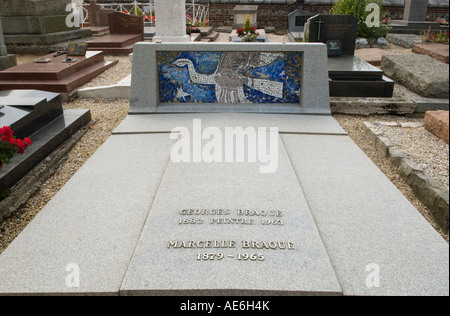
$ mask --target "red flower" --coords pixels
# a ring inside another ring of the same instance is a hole
[[[0,127],[0,162],[5,163],[9,163],[13,157],[15,153],[23,154],[27,148],[29,146],[33,143],[28,137],[23,140],[17,138],[13,136],[13,131],[8,126]]]
[[[25,147],[25,143],[20,139],[17,139],[16,142],[17,145],[20,151],[22,149]]]
[[[13,131],[10,128],[9,126],[5,126],[1,128],[0,129],[0,134],[6,137],[8,138],[6,139],[10,139],[13,135]]]

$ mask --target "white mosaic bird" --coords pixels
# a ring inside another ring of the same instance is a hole
[[[284,84],[282,83],[269,80],[251,77],[249,71],[251,69],[268,65],[275,61],[275,60],[283,55],[279,53],[245,52],[225,52],[215,72],[209,75],[198,73],[192,61],[188,59],[182,58],[176,60],[173,64],[180,68],[188,67],[190,78],[194,83],[215,85],[217,102],[222,103],[251,103],[246,97],[244,91],[244,84],[256,90],[268,95],[278,98],[282,98]]]

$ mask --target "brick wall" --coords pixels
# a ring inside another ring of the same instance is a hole
[[[196,3],[203,4],[209,3],[210,9],[210,25],[215,27],[224,25],[231,26],[233,23],[233,15],[232,11],[235,6],[241,4],[256,4],[259,6],[258,11],[258,27],[273,26],[278,29],[288,29],[288,24],[287,15],[296,10],[296,5],[295,0],[262,0],[258,1],[252,0],[195,0]],[[430,1],[430,5],[428,9],[428,20],[433,21],[440,17],[449,19],[449,10],[448,1],[440,0],[438,2],[434,1]],[[313,13],[324,14],[329,13],[335,0],[307,0],[304,9]],[[385,0],[384,3],[392,4],[382,8],[389,12],[389,16],[393,19],[402,19],[404,8],[398,0],[393,1]],[[115,3],[119,2],[126,3],[133,2],[133,0],[98,0],[97,3]],[[145,0],[137,0],[140,2],[148,2]]]

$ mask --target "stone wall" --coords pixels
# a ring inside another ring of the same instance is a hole
[[[239,4],[250,4],[259,6],[258,13],[258,27],[273,26],[278,29],[288,29],[287,15],[296,9],[296,0],[194,0],[198,4],[210,4],[210,25],[214,27],[224,25],[231,26],[233,23],[233,15],[232,11],[235,6]],[[429,0],[428,19],[434,22],[438,17],[449,18],[449,0]],[[316,13],[328,13],[336,0],[306,0],[304,10]],[[404,4],[404,0],[383,0],[384,9],[389,12],[389,16],[393,19],[403,19]],[[127,3],[134,2],[131,0],[98,0],[97,3],[115,3],[120,2]],[[140,2],[146,2],[146,0],[140,0]],[[192,1],[186,0],[187,3]]]

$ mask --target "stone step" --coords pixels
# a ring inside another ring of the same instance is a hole
[[[128,55],[132,53],[134,45],[127,45],[129,46],[119,47],[96,47],[95,50],[100,50],[104,52],[105,54],[114,55]]]
[[[79,87],[88,82],[109,68],[117,64],[120,61],[117,60],[113,61],[103,61],[82,69],[70,75],[58,80],[38,80],[34,79],[28,80],[24,79],[18,80],[12,80],[4,79],[0,80],[0,85],[2,90],[25,89],[29,89],[42,90],[52,92],[64,93],[69,92]]]
[[[207,39],[211,41],[212,42],[213,42],[219,37],[219,33],[217,32],[214,32],[210,33],[210,34],[206,36],[202,36],[202,37]]]
[[[63,63],[63,61],[68,55],[62,55],[57,57],[53,57],[54,53],[41,57],[52,61],[49,63],[40,63],[30,62],[16,66],[0,72],[0,80],[9,80],[7,81],[16,80],[28,81],[37,80],[41,81],[56,80],[61,80],[93,65],[103,62],[104,58],[104,53],[101,51],[88,51],[85,56],[72,56],[77,60],[72,63]]]
[[[143,35],[139,34],[111,34],[87,42],[89,50],[98,50],[98,48],[119,48],[126,47],[135,43],[143,40]]]
[[[211,27],[198,27],[199,30],[200,28],[201,34],[202,36],[206,36],[210,35],[213,31],[213,28]]]

